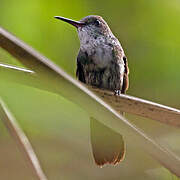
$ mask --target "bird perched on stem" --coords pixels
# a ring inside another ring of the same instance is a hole
[[[91,15],[86,17],[79,21],[76,21],[58,16],[54,17],[68,23],[76,27],[80,41],[80,48],[79,53],[77,59],[77,66],[76,75],[79,80],[83,83],[112,91],[114,91],[115,95],[122,93],[124,94],[128,88],[128,74],[129,72],[127,59],[125,55],[121,45],[117,38],[112,33],[108,25],[102,17],[93,15]],[[125,152],[124,142],[122,136],[91,117],[90,123],[91,133],[91,142],[95,161],[98,165],[102,166],[107,163],[115,165],[123,159]]]

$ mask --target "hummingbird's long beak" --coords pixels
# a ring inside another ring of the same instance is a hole
[[[54,16],[54,18],[59,19],[72,25],[76,27],[77,28],[81,27],[85,25],[85,23],[77,21],[76,21],[66,18],[59,16]]]

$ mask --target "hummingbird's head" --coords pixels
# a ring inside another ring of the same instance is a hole
[[[96,36],[94,37],[96,38],[101,35],[105,36],[110,34],[111,32],[111,31],[108,25],[105,21],[101,16],[91,15],[86,17],[85,17],[78,22],[82,23],[85,24],[85,25],[79,28],[78,27],[78,32],[81,33],[81,31],[85,31],[90,35]]]
[[[103,18],[99,16],[94,15],[90,15],[85,17],[79,21],[76,21],[62,17],[58,16],[55,16],[55,18],[59,19],[68,23],[76,27],[77,28],[80,41],[84,43],[85,41],[87,42],[89,40],[95,39],[95,40],[99,37],[105,37],[111,35],[112,35],[112,33],[109,27]]]

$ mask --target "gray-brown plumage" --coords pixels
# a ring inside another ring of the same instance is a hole
[[[114,36],[109,27],[102,17],[98,16],[91,15],[86,17],[79,21],[75,21],[65,18],[57,16],[55,17],[73,25],[78,28],[77,29],[80,41],[80,48],[79,53],[77,59],[77,68],[76,75],[78,79],[82,82],[96,87],[113,91],[117,94],[121,93],[125,93],[128,88],[128,74],[129,72],[127,59],[121,46],[117,38]],[[111,129],[103,125],[103,124],[92,118],[91,118],[90,122],[91,134],[91,142],[95,161],[98,165],[102,166],[107,163],[116,164],[122,160],[125,152],[124,143],[122,136]]]

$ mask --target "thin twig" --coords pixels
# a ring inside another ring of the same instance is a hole
[[[32,71],[24,68],[18,67],[13,65],[13,66],[8,64],[4,64],[0,63],[0,67],[2,67],[6,69],[9,69],[16,70],[16,72],[21,71],[19,72],[31,73],[35,73]]]
[[[42,169],[34,151],[28,139],[18,124],[16,120],[8,109],[5,103],[0,99],[0,119],[3,121],[9,132],[12,136],[17,144],[18,144],[20,149],[24,154],[25,157],[28,161],[35,176],[40,180],[47,180],[47,179]]]

